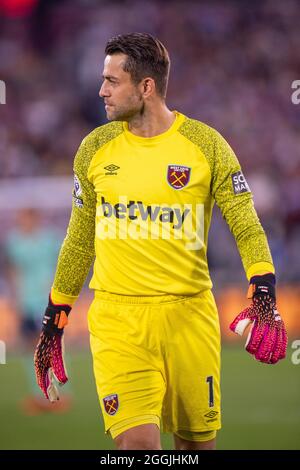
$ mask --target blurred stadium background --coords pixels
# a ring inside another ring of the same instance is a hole
[[[210,236],[209,262],[221,319],[223,342],[223,427],[219,437],[219,449],[300,449],[300,366],[292,363],[292,341],[300,338],[300,108],[291,101],[291,83],[300,78],[299,41],[299,2],[292,0],[251,1],[138,1],[70,0],[64,1],[0,0],[0,79],[6,83],[6,104],[0,106],[0,339],[6,343],[6,364],[0,364],[0,449],[109,449],[114,447],[104,434],[92,373],[85,314],[92,294],[85,288],[72,314],[72,320],[66,335],[73,407],[64,414],[45,413],[34,416],[26,415],[20,407],[21,400],[28,391],[22,360],[23,351],[19,325],[21,315],[10,274],[8,240],[15,231],[21,209],[35,208],[40,214],[40,226],[48,231],[55,231],[58,243],[62,241],[70,213],[72,182],[72,160],[82,137],[106,121],[98,94],[105,42],[113,35],[135,31],[146,31],[159,37],[169,50],[172,63],[168,100],[170,107],[207,123],[221,132],[237,153],[253,193],[257,211],[268,236],[277,271],[279,306],[287,325],[290,339],[287,359],[272,367],[257,363],[243,351],[244,341],[228,332],[228,323],[245,304],[246,280],[234,240],[216,208]],[[164,435],[164,448],[171,448],[171,438]],[[40,305],[42,315],[47,298]]]

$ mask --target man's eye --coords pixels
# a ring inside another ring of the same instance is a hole
[[[117,84],[117,81],[113,79],[109,78],[103,78],[102,83],[106,82],[105,81],[109,83],[114,85]]]

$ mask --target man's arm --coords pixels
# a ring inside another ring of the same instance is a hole
[[[220,208],[223,216],[227,222],[231,231],[235,238],[242,260],[246,274],[249,280],[254,274],[261,274],[265,272],[274,272],[274,267],[265,234],[262,228],[253,205],[252,195],[246,183],[242,181],[243,179],[240,165],[233,151],[223,137],[215,130],[201,122],[191,119],[187,119],[178,131],[196,145],[206,160],[210,170],[210,193]]]
[[[73,203],[72,212],[66,236],[60,252],[54,281],[51,292],[51,297],[54,303],[60,303],[72,305],[77,298],[81,290],[95,256],[95,248],[94,244],[95,238],[96,194],[91,180],[89,171],[94,155],[104,146],[123,132],[123,127],[121,122],[112,122],[95,129],[83,140],[77,152],[74,162],[74,180]]]
[[[89,135],[82,143],[79,148],[75,157],[74,164],[74,183],[72,211],[67,233],[61,248],[58,260],[57,267],[51,294],[52,301],[55,303],[72,305],[78,296],[84,283],[95,255],[94,247],[95,229],[96,197],[92,183],[87,178],[88,169],[93,153],[94,147],[90,142]]]
[[[214,149],[213,158],[210,164],[212,174],[211,187],[211,192],[225,219],[236,241],[237,245],[248,280],[253,276],[275,271],[266,236],[255,210],[251,191],[244,177],[239,163],[233,151],[229,145],[221,135],[213,130]]]
[[[79,294],[90,268],[94,255],[96,196],[92,185],[89,181],[87,175],[90,162],[94,152],[95,140],[88,136],[79,147],[74,162],[74,183],[72,212],[66,236],[60,251],[54,282],[49,299],[49,303],[43,318],[43,325],[38,344],[35,351],[34,360],[37,383],[47,399],[53,402],[59,399],[58,389],[55,384],[55,379],[61,384],[67,383],[68,378],[64,360],[64,344],[63,339],[64,327],[68,324],[68,319],[72,306]]]
[[[245,346],[247,351],[260,361],[265,363],[274,364],[285,357],[288,339],[284,323],[277,309],[276,302],[274,268],[267,240],[253,205],[252,195],[233,151],[224,139],[216,132],[214,144],[214,159],[212,169],[212,184],[211,188],[212,194],[216,201],[235,238],[250,285],[248,295],[252,300],[252,304],[238,315],[230,325],[230,330],[242,335],[247,325],[252,324]]]

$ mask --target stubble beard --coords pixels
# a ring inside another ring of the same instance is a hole
[[[136,96],[134,100],[131,99],[127,106],[119,107],[115,107],[111,111],[106,113],[108,121],[125,121],[129,122],[137,118],[143,114],[144,109],[144,105],[141,94],[140,96]]]

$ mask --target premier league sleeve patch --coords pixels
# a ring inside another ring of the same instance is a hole
[[[177,165],[168,165],[167,176],[167,180],[170,186],[174,189],[179,190],[184,188],[188,183],[190,179],[191,168],[189,167]]]
[[[239,171],[234,173],[231,175],[232,180],[233,190],[235,195],[239,195],[239,194],[247,192],[251,192],[251,191],[247,182],[242,172],[243,171]]]
[[[74,176],[74,194],[77,198],[78,197],[81,195],[82,191],[81,185],[79,179],[75,173]]]
[[[81,208],[83,207],[83,201],[81,197],[78,197],[82,194],[82,190],[81,185],[79,179],[75,173],[74,176],[74,188],[73,193],[74,203],[76,207]]]

